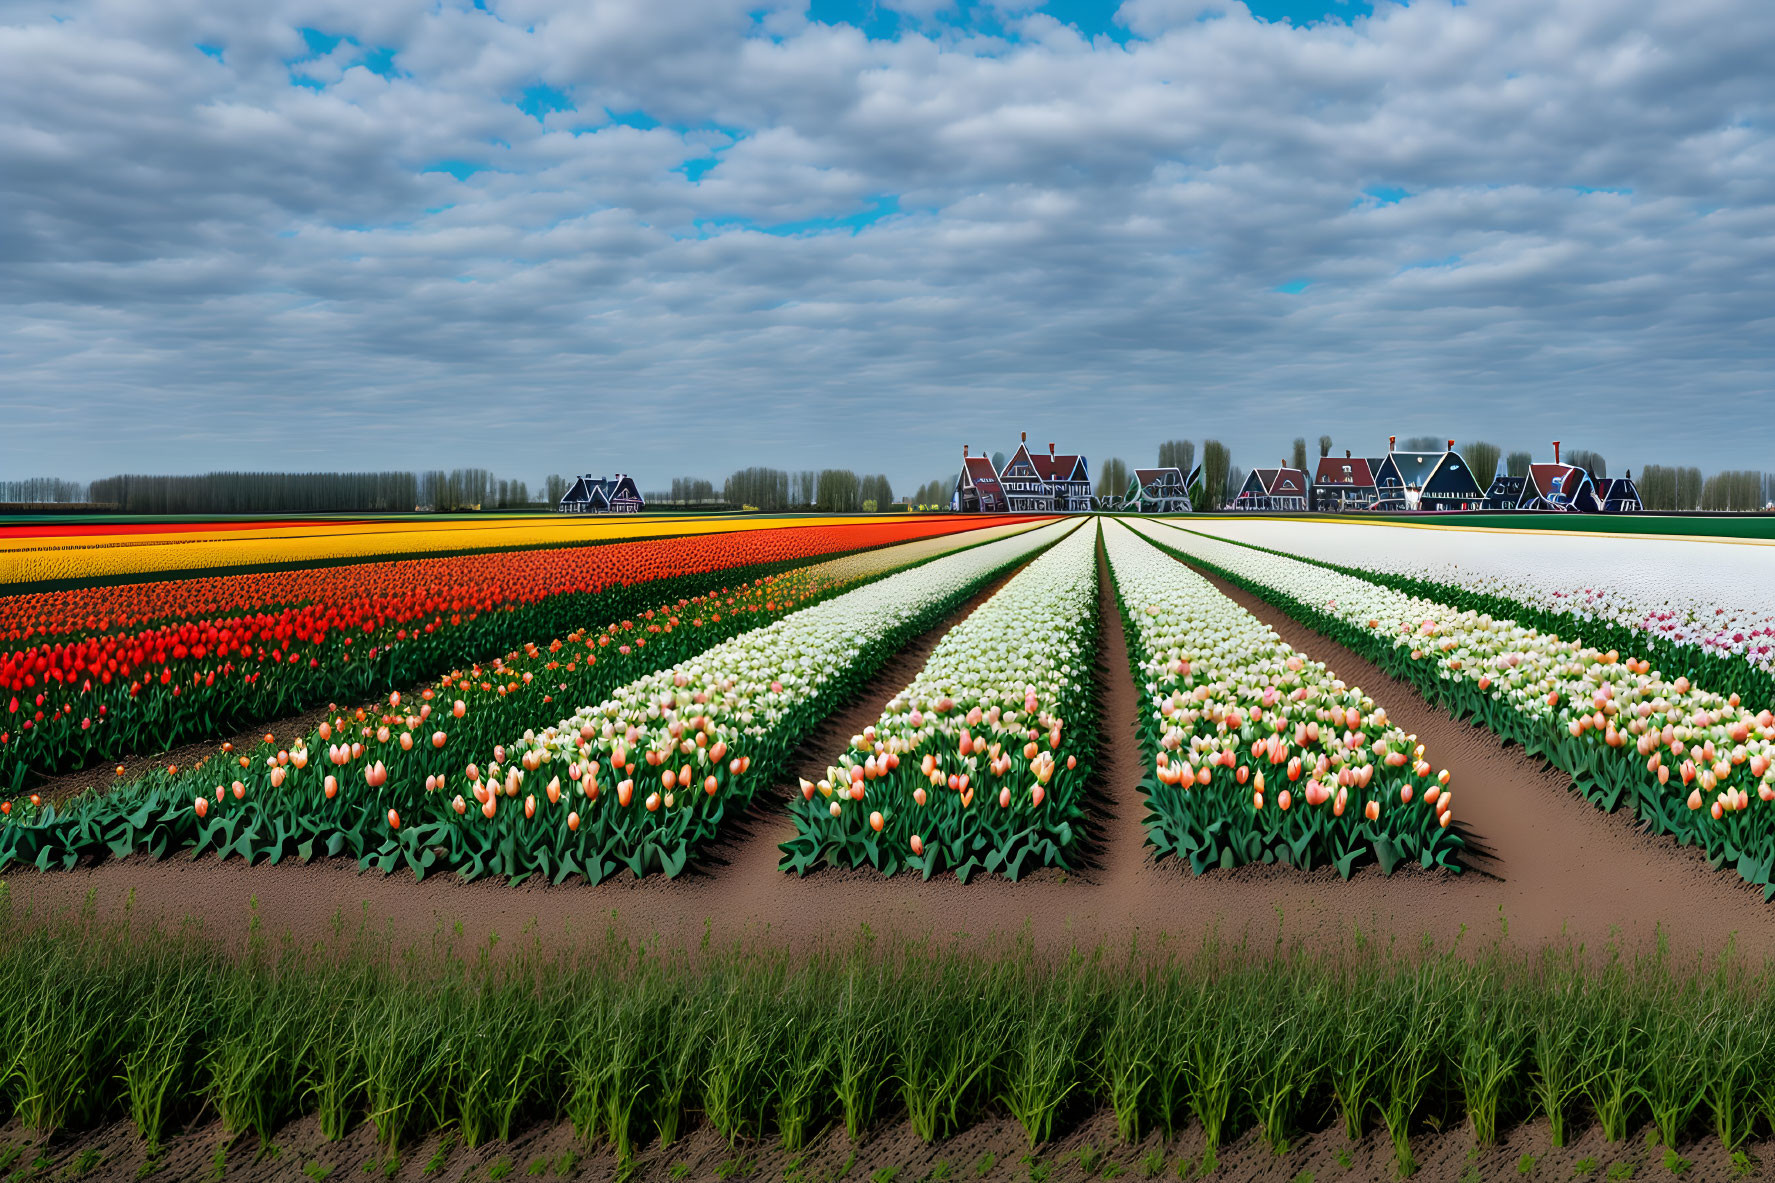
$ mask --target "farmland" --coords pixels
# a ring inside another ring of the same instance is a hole
[[[484,1179],[499,1166],[547,1175],[696,1177],[987,1177],[1459,1178],[1463,1172],[1562,1179],[1618,1165],[1720,1178],[1768,1156],[1768,957],[1775,955],[1775,722],[1754,643],[1722,642],[1714,608],[1748,633],[1767,613],[1755,546],[1588,538],[1578,560],[1506,533],[1190,518],[941,516],[655,523],[482,553],[449,543],[427,558],[361,541],[321,566],[266,570],[243,538],[236,565],[172,580],[12,582],[0,628],[10,701],[0,961],[24,1033],[1,1080],[12,1140],[60,1170],[97,1146],[118,1178],[145,1168],[278,1179],[264,1144],[321,1167]],[[1609,610],[1564,604],[1578,571]],[[1691,591],[1678,572],[1705,560],[1718,575]]]

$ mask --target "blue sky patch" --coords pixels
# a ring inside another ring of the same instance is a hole
[[[613,125],[629,127],[644,130],[651,130],[659,127],[661,123],[641,110],[622,112],[611,111],[606,107],[606,114]]]
[[[391,47],[377,47],[365,52],[360,60],[361,65],[373,73],[386,78],[395,76],[398,72],[392,62],[396,51]]]
[[[1274,290],[1281,293],[1290,294],[1299,294],[1305,291],[1310,285],[1311,281],[1303,278],[1291,280],[1277,286]]]
[[[437,162],[421,170],[425,173],[441,172],[449,174],[460,182],[477,173],[488,169],[486,165],[458,160],[446,160]]]
[[[705,174],[719,163],[718,158],[712,156],[687,159],[674,171],[681,171],[691,183],[699,182]]]
[[[311,27],[301,27],[297,30],[304,40],[310,57],[318,57],[330,53],[344,38],[340,36],[327,34]]]
[[[1411,195],[1406,189],[1396,187],[1378,186],[1365,189],[1364,193],[1375,201],[1382,205],[1389,205],[1396,204]]]
[[[200,43],[196,43],[195,47],[201,53],[218,61],[223,61],[224,52],[222,47]]]
[[[848,229],[853,236],[864,228],[901,211],[897,195],[883,195],[871,199],[869,205],[856,213],[842,217],[820,217],[759,227],[765,233],[778,236],[789,236],[821,233]]]
[[[875,40],[897,40],[906,32],[936,33],[944,30],[1019,41],[1014,25],[1007,25],[997,9],[982,0],[952,0],[946,7],[934,13],[927,24],[903,15],[875,0],[809,0],[808,19],[821,23],[850,25]],[[1328,21],[1347,23],[1372,14],[1373,0],[1246,0],[1247,7],[1257,19],[1301,26]],[[1086,39],[1104,36],[1124,45],[1132,34],[1115,20],[1119,0],[1048,0],[1034,9],[1076,29]]]
[[[549,113],[561,111],[576,111],[576,106],[565,91],[549,85],[539,83],[523,89],[515,105],[519,110],[541,122]]]
[[[847,231],[854,237],[863,229],[901,211],[898,195],[881,195],[871,199],[863,209],[846,216],[824,216],[771,224],[762,224],[751,218],[716,216],[695,219],[696,238],[709,239],[722,230],[749,230],[777,237],[790,237]]]
[[[1295,26],[1301,26],[1328,21],[1348,23],[1354,19],[1371,15],[1374,7],[1369,0],[1246,0],[1247,6],[1255,17],[1272,22],[1284,21]]]

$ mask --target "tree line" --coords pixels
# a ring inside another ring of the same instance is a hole
[[[93,480],[88,488],[88,500],[127,513],[168,514],[213,514],[379,512],[412,510],[418,497],[420,481],[412,472],[292,473],[217,472],[199,475],[181,476],[127,474]]]
[[[187,476],[120,474],[86,483],[50,477],[0,479],[0,503],[29,505],[88,504],[123,513],[192,514],[446,512],[557,506],[577,478],[551,473],[533,494],[527,481],[499,477],[482,467],[419,472],[295,473],[220,472]],[[663,504],[750,507],[764,511],[883,512],[897,503],[889,478],[882,474],[861,475],[847,469],[797,470],[751,467],[732,473],[718,487],[706,477],[674,477],[668,489],[645,492],[646,500]],[[1775,475],[1755,470],[1728,470],[1705,476],[1698,467],[1648,465],[1635,480],[1646,511],[1751,512],[1775,504]],[[1200,475],[1192,494],[1199,509],[1220,509],[1234,499],[1248,475],[1220,440],[1204,440],[1200,446]],[[1481,440],[1458,441],[1457,448],[1483,487],[1500,467],[1513,478],[1526,476],[1536,455]],[[1095,490],[1100,497],[1124,497],[1131,483],[1131,466],[1118,456],[1100,463]],[[959,474],[924,482],[904,500],[915,508],[948,508]],[[1196,441],[1176,439],[1159,443],[1157,464],[1188,474],[1198,466]],[[1606,458],[1594,449],[1564,448],[1561,459],[1604,479],[1609,474]],[[1307,437],[1295,437],[1288,448],[1287,464],[1313,474]],[[1397,445],[1401,451],[1442,451],[1447,438],[1407,437]],[[1333,437],[1321,434],[1316,443],[1319,458],[1332,454]]]

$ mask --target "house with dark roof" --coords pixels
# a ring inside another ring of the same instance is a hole
[[[1515,510],[1520,500],[1527,478],[1509,475],[1501,458],[1494,476],[1486,491],[1485,500],[1487,510]]]
[[[1302,470],[1284,466],[1278,468],[1253,470],[1235,497],[1231,508],[1236,511],[1263,512],[1304,512],[1308,509],[1309,485],[1307,474]]]
[[[1439,452],[1401,452],[1394,449],[1396,437],[1389,437],[1389,450],[1374,472],[1377,490],[1376,510],[1396,512],[1479,510],[1486,507],[1486,495],[1450,439],[1447,449]]]
[[[971,456],[969,445],[963,444],[963,463],[952,498],[951,507],[954,512],[975,513],[1006,513],[1009,507],[997,473],[989,456]]]
[[[1177,467],[1135,468],[1128,489],[1122,500],[1121,508],[1131,512],[1152,513],[1187,513],[1192,511],[1192,505],[1185,483],[1184,474]]]
[[[1087,512],[1095,508],[1085,457],[1075,454],[1056,454],[1056,444],[1050,442],[1046,453],[1032,452],[1027,445],[1027,432],[1022,432],[1019,448],[998,473],[999,483],[1011,511],[1020,513]]]
[[[640,513],[644,506],[644,500],[631,476],[618,473],[612,479],[588,475],[577,477],[558,505],[558,513],[622,514]]]
[[[1596,478],[1594,482],[1596,497],[1603,513],[1637,513],[1643,511],[1643,503],[1636,485],[1631,476],[1630,469],[1623,478]]]
[[[1326,456],[1320,458],[1312,483],[1311,498],[1314,509],[1321,512],[1345,512],[1371,509],[1378,495],[1370,461],[1366,458],[1356,458],[1347,450],[1342,458]]]

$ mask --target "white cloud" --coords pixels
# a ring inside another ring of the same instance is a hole
[[[1161,437],[1219,435],[1241,453],[1268,456],[1295,434],[1493,436],[1514,447],[1578,435],[1621,467],[1653,461],[1766,467],[1775,288],[1774,9],[1758,0],[1492,0],[1453,8],[1434,0],[1304,29],[1253,20],[1242,5],[1132,0],[1120,11],[1135,40],[1086,42],[1039,14],[1018,18],[1030,40],[979,42],[936,29],[889,43],[740,0],[494,3],[497,17],[460,4],[292,1],[247,7],[109,2],[10,9],[0,40],[0,395],[0,467],[92,476],[117,469],[479,463],[520,476],[614,462],[661,478],[755,462],[802,466],[834,454],[910,483],[944,472],[962,438],[987,445],[1024,425],[1102,456],[1144,457]],[[575,109],[536,120],[513,104],[536,85],[568,94]],[[310,58],[300,27],[355,39],[296,67],[324,88],[292,85],[290,61]],[[360,64],[373,49],[394,50],[393,78]]]

